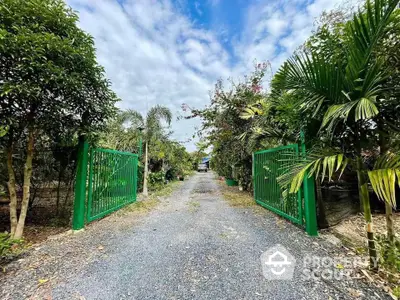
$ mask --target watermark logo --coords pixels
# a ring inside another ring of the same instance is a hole
[[[289,280],[293,278],[294,271],[296,263],[295,259],[283,246],[278,244],[264,252],[260,257],[262,265],[262,269],[264,277],[269,280]]]

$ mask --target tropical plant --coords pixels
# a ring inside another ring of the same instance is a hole
[[[390,151],[386,132],[393,130],[386,113],[387,107],[392,107],[397,100],[398,87],[387,85],[393,70],[386,67],[383,59],[378,53],[378,47],[384,40],[390,30],[398,0],[377,0],[372,3],[368,0],[364,9],[355,14],[352,19],[345,24],[343,31],[344,37],[341,41],[342,57],[326,59],[323,51],[304,51],[296,54],[285,63],[273,80],[273,87],[278,98],[282,91],[300,95],[302,112],[312,112],[311,116],[315,118],[322,113],[319,147],[323,150],[314,151],[294,168],[290,174],[280,179],[283,184],[292,181],[291,192],[297,191],[307,171],[311,175],[321,175],[323,180],[328,173],[328,179],[332,178],[334,172],[342,172],[349,164],[356,170],[360,197],[363,206],[368,238],[369,252],[371,259],[371,266],[376,266],[377,259],[368,188],[368,182],[372,182],[372,187],[376,194],[391,207],[395,204],[394,187],[396,179],[400,183],[398,159],[397,155]],[[375,151],[380,148],[380,156],[374,168],[370,168],[365,161],[367,154]],[[334,144],[333,137],[341,137],[350,142],[345,145],[337,145],[331,152],[329,144]]]
[[[151,142],[160,138],[164,135],[164,130],[162,121],[165,121],[169,127],[172,120],[172,113],[166,106],[156,105],[149,110],[145,117],[138,112],[133,110],[128,110],[123,113],[123,116],[125,120],[131,123],[131,127],[138,129],[138,128],[143,129],[142,136],[144,144],[145,151],[144,160],[144,169],[143,190],[143,194],[148,197],[148,185],[149,163],[149,145]]]
[[[142,128],[138,128],[138,125],[133,123],[130,121],[131,115],[129,111],[121,111],[120,109],[114,118],[110,119],[107,125],[107,128],[100,136],[99,144],[101,147],[123,151],[135,153],[139,152],[141,133]]]
[[[186,118],[200,117],[202,120],[202,125],[198,135],[209,143],[206,145],[213,145],[212,154],[211,152],[213,168],[219,175],[238,180],[241,186],[245,189],[251,189],[252,152],[260,147],[259,140],[255,139],[251,140],[250,136],[242,133],[247,132],[251,129],[252,120],[243,116],[242,112],[250,105],[258,105],[266,95],[262,87],[269,70],[270,66],[268,62],[255,64],[255,69],[251,75],[244,78],[241,82],[237,83],[233,81],[230,82],[231,88],[227,90],[224,86],[222,80],[218,81],[211,96],[211,105],[203,109],[191,109],[191,115]]]
[[[33,159],[38,137],[46,136],[49,141],[71,139],[79,134],[90,134],[103,128],[108,117],[113,115],[116,96],[111,90],[109,81],[105,78],[103,68],[97,64],[93,38],[78,27],[78,17],[74,11],[66,6],[63,0],[3,0],[0,4],[0,118],[3,127],[7,125],[8,131],[1,140],[5,148],[9,181],[8,186],[10,201],[11,236],[18,239],[22,236],[29,203]],[[15,149],[25,147],[25,161],[21,210],[17,217],[17,195],[15,173],[13,164]]]

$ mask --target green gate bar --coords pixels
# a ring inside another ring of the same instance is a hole
[[[73,214],[73,230],[79,230],[84,228],[85,222],[85,210],[86,190],[88,155],[89,144],[84,136],[81,136],[79,139],[78,152],[75,187],[74,211]]]
[[[132,153],[100,148],[92,148],[90,152],[89,171],[89,186],[87,206],[87,221],[89,222],[100,218],[127,205],[136,201],[137,193],[137,175],[138,155]]]
[[[306,219],[306,232],[311,236],[318,236],[317,214],[316,210],[315,191],[315,181],[314,177],[309,178],[309,174],[310,173],[306,172],[303,183],[304,195],[305,221]],[[301,151],[304,158],[306,157],[306,149],[304,132],[305,131],[301,130]]]

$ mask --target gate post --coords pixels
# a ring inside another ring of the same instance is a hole
[[[308,172],[306,172],[303,183],[304,199],[305,216],[306,226],[306,232],[311,236],[318,236],[317,223],[316,209],[315,192],[315,188],[314,177],[309,178]],[[302,154],[305,159],[306,156],[306,151],[304,131],[301,129],[301,148]]]
[[[73,216],[73,230],[79,230],[84,228],[85,220],[85,208],[86,192],[87,174],[88,156],[88,152],[89,146],[85,136],[80,136],[79,139],[76,174],[75,191],[74,207]]]

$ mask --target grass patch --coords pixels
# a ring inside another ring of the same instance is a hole
[[[176,188],[183,183],[178,181],[174,181],[166,185],[165,185],[160,189],[156,191],[150,192],[149,196],[143,200],[137,201],[129,205],[128,205],[116,212],[116,216],[121,216],[127,214],[127,213],[132,214],[130,213],[139,214],[144,214],[150,211],[156,207],[160,202],[160,197],[167,197],[171,195]]]
[[[228,239],[229,235],[226,233],[221,233],[220,232],[219,237],[224,239]]]
[[[151,192],[149,195],[148,199],[156,199],[160,197],[167,197],[171,195],[176,188],[177,187],[183,184],[183,182],[181,181],[173,181],[165,185],[164,185],[159,189]]]
[[[237,207],[250,207],[257,206],[257,205],[252,195],[248,192],[243,191],[239,191],[237,187],[229,187],[227,186],[223,183],[221,183],[221,189],[223,197],[229,204],[230,206]]]
[[[142,214],[150,211],[158,205],[160,201],[156,199],[145,199],[147,200],[138,201],[126,206],[117,212],[117,216],[124,215],[128,213]]]
[[[200,206],[200,203],[197,201],[191,201],[186,204],[189,206],[189,211],[193,213],[198,211]]]
[[[400,298],[400,286],[398,286],[394,288],[393,291],[393,295],[398,298]]]

